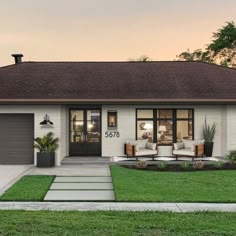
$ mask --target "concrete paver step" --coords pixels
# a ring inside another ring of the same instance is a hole
[[[107,165],[65,165],[67,166],[63,165],[62,166],[49,168],[34,168],[34,169],[31,173],[31,175],[47,175],[66,176],[111,176],[109,166]]]
[[[44,199],[44,201],[113,201],[115,200],[114,191],[110,190],[68,190],[70,191],[64,190],[49,190],[46,195]]]
[[[50,188],[50,190],[69,190],[84,190],[88,189],[93,190],[97,189],[104,190],[112,190],[113,188],[113,187],[112,183],[53,183]]]
[[[72,176],[74,177],[56,177],[54,181],[54,183],[62,182],[60,183],[69,182],[89,182],[98,183],[100,182],[107,183],[105,182],[110,183],[112,182],[112,178],[110,176],[106,176],[102,177],[100,176],[82,177],[78,177]]]

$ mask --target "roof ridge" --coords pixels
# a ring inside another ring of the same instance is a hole
[[[163,61],[145,61],[147,62],[139,61],[23,61],[22,63],[16,64],[12,64],[8,65],[0,66],[0,69],[9,67],[13,67],[22,65],[30,63],[35,64],[39,63],[52,64],[63,64],[61,63],[67,64],[71,63],[76,64],[84,63],[93,64],[93,63],[102,64],[106,63],[107,64],[111,63],[116,64],[116,63],[119,64],[144,64],[163,63],[171,63],[175,64],[179,63],[186,64],[202,64],[206,65],[215,66],[219,68],[223,68],[227,70],[232,69],[230,70],[236,71],[236,68],[221,66],[223,65],[218,65],[213,63],[198,61],[178,61],[172,60],[174,61],[166,60],[167,61],[161,60]]]

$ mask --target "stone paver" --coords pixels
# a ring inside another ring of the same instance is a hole
[[[183,212],[191,212],[208,211],[215,212],[213,211],[222,212],[236,212],[236,204],[227,204],[221,203],[223,204],[207,203],[130,203],[126,202],[122,203],[108,202],[0,202],[0,210],[39,210],[62,211],[122,211],[120,210],[127,211],[160,211]]]
[[[65,189],[66,190],[75,190],[73,189],[79,190],[83,190],[88,189],[92,190],[92,189],[96,190],[97,189],[112,190],[113,188],[113,187],[112,183],[53,183],[50,188],[50,190],[61,190]]]
[[[61,183],[64,182],[71,182],[69,183],[74,182],[98,182],[102,183],[103,182],[112,182],[112,178],[107,176],[103,177],[98,176],[82,177],[68,177],[70,176],[66,177],[59,177],[57,176],[54,181],[54,183],[61,182]]]
[[[44,201],[113,201],[115,200],[114,191],[112,190],[49,190],[44,199]]]

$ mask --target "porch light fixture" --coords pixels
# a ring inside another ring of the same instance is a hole
[[[108,124],[108,128],[114,129],[117,128],[117,111],[108,111],[107,116]]]
[[[51,122],[49,116],[46,114],[44,117],[44,119],[41,123],[40,121],[40,125],[53,125],[53,122]]]

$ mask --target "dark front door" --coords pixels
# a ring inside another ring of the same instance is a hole
[[[101,156],[101,110],[97,109],[70,109],[70,135],[69,156]]]

